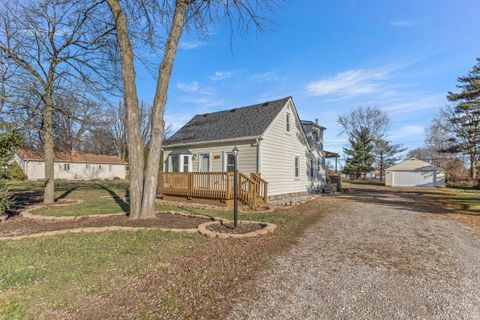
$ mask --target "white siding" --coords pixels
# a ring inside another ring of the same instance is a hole
[[[248,175],[253,172],[257,172],[257,147],[255,141],[251,141],[247,142],[243,141],[236,144],[232,142],[220,144],[221,143],[212,144],[208,144],[200,146],[165,148],[165,154],[164,158],[166,163],[168,162],[168,157],[173,150],[177,153],[193,154],[195,159],[192,162],[192,171],[196,173],[199,169],[199,154],[204,153],[210,153],[210,172],[223,172],[225,167],[226,153],[231,152],[235,145],[236,145],[239,151],[238,158],[238,170],[243,173]]]
[[[84,180],[103,179],[107,180],[115,178],[126,179],[126,166],[123,164],[113,164],[83,163],[55,162],[54,169],[54,175],[55,179],[76,180]],[[43,161],[25,161],[26,173],[29,180],[40,180],[45,178],[45,165]],[[64,169],[64,163],[70,163],[70,170],[66,171]],[[90,168],[86,168],[88,164]]]
[[[422,170],[413,170],[409,171],[387,171],[386,185],[398,187],[440,187],[445,185],[445,175],[444,171],[440,170],[434,170],[430,171]]]
[[[261,158],[262,178],[269,182],[269,194],[271,196],[291,193],[304,192],[310,190],[311,186],[309,179],[310,172],[309,167],[308,147],[302,132],[301,124],[297,120],[292,105],[288,103],[269,127],[261,142]],[[300,177],[295,178],[295,156],[300,157]],[[286,121],[287,113],[291,114],[291,129],[289,133],[286,129]]]

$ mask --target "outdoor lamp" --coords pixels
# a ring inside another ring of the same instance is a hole
[[[234,208],[234,228],[236,228],[238,224],[238,179],[237,162],[237,158],[239,150],[238,150],[237,146],[234,146],[232,153],[234,157]]]
[[[233,150],[232,151],[234,157],[237,158],[239,151],[237,147],[238,146],[234,146]]]

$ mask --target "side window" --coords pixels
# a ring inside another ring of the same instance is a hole
[[[70,169],[70,164],[68,163],[64,163],[64,171],[69,171]]]
[[[295,177],[299,177],[300,168],[299,167],[300,163],[300,159],[297,155],[297,157],[295,157]]]
[[[232,153],[227,153],[226,166],[226,171],[229,172],[234,172],[235,159]]]
[[[289,132],[291,131],[291,118],[290,120],[291,116],[290,113],[287,113],[286,116],[286,131]]]
[[[90,164],[88,162],[86,165],[86,169],[90,169]]]
[[[317,171],[320,172],[321,168],[321,160],[319,159],[318,158]]]
[[[314,161],[312,158],[310,161],[310,176],[313,177],[314,177]]]
[[[171,166],[172,164],[171,172],[179,172],[180,170],[179,156],[177,155],[172,155],[171,158]]]

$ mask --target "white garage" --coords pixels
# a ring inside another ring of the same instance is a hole
[[[391,167],[386,170],[386,186],[403,187],[443,187],[445,184],[445,173],[444,169],[433,165],[427,162],[415,158],[411,158]]]

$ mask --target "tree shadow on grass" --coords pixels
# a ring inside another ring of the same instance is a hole
[[[72,192],[78,188],[75,186],[73,187],[71,187],[67,189],[61,194],[57,197],[56,196],[55,201],[58,201],[65,198]]]
[[[121,208],[123,212],[125,212],[128,217],[130,213],[130,205],[128,201],[129,197],[128,190],[126,187],[125,190],[126,190],[125,197],[122,197],[114,191],[106,186],[99,183],[95,184],[102,189],[106,190],[112,197],[116,204]]]

